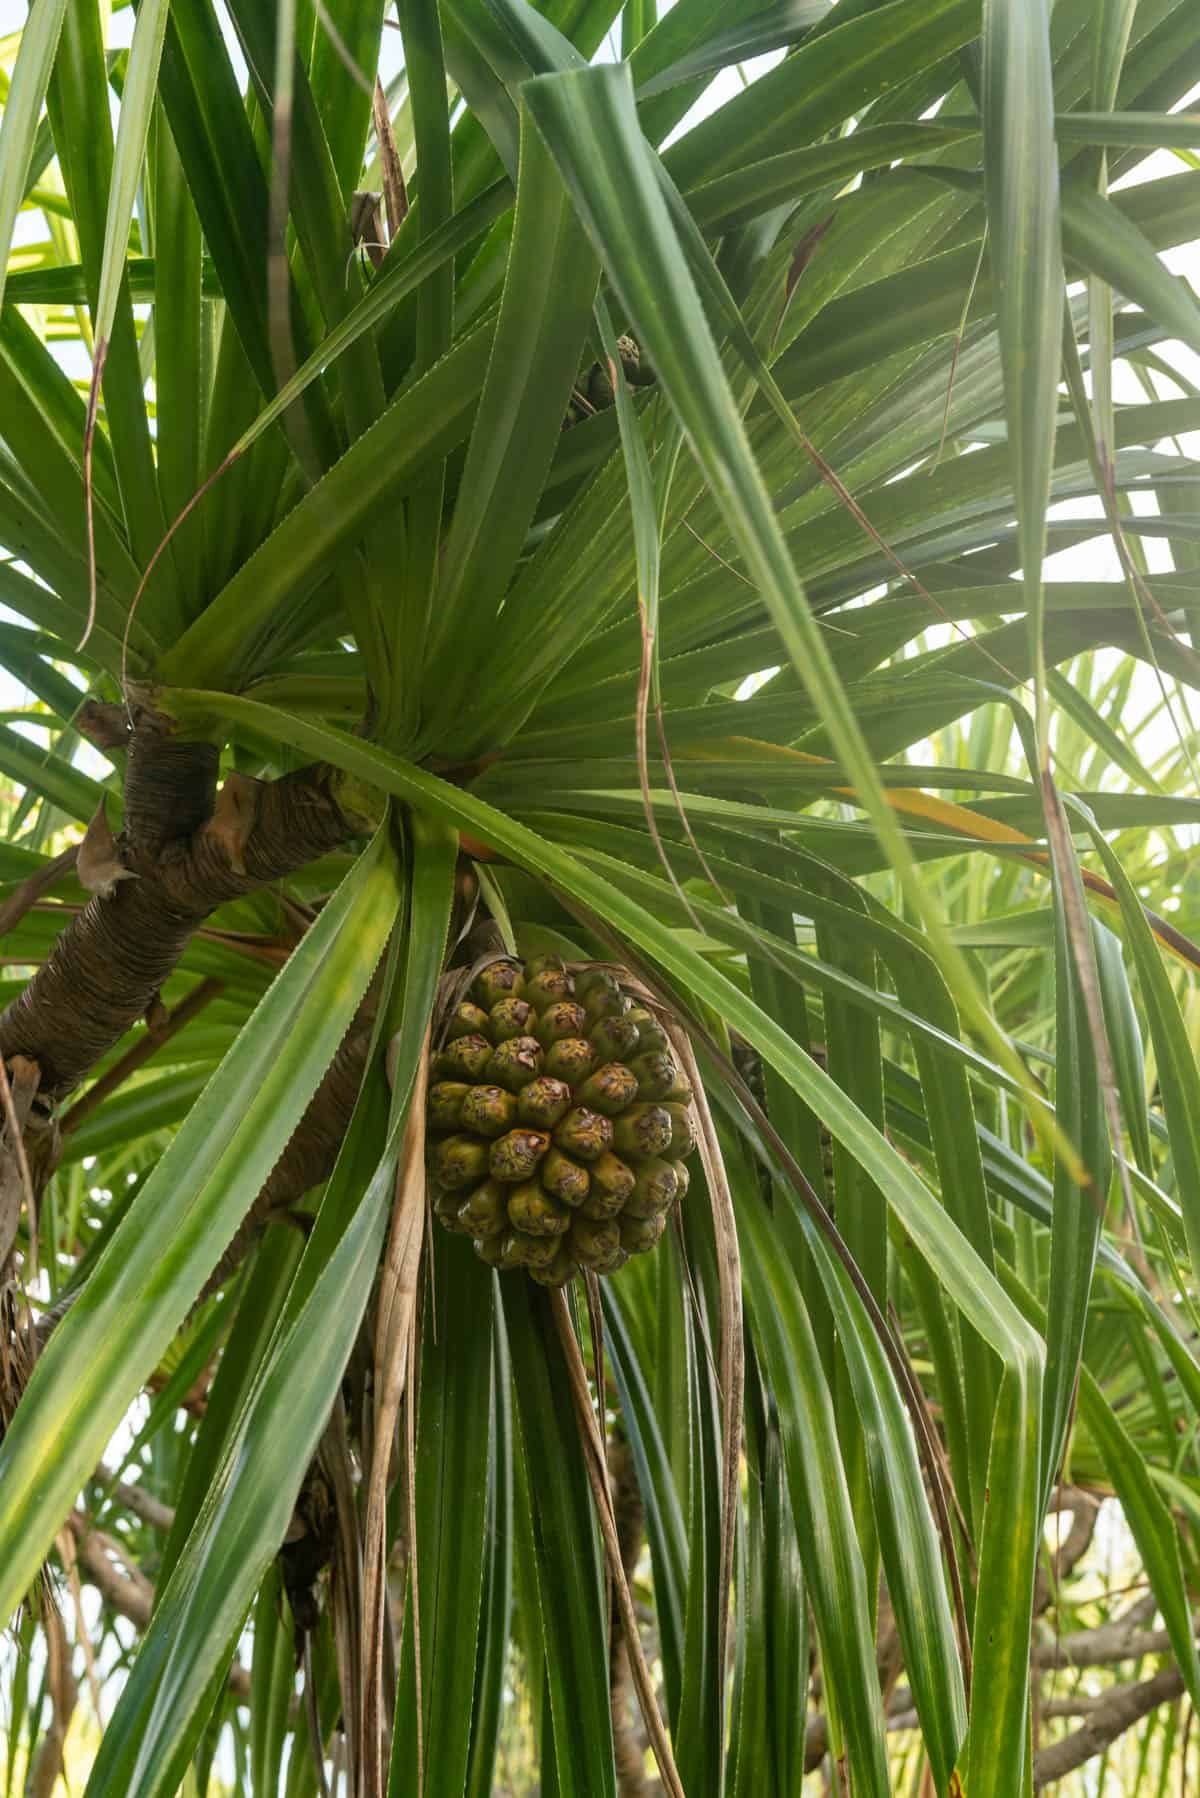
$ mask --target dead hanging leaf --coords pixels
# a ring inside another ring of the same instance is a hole
[[[235,873],[246,875],[244,853],[258,817],[260,798],[263,782],[232,770],[226,777],[217,795],[212,815],[204,826],[204,834],[220,845]]]
[[[387,1768],[385,1739],[389,1709],[383,1702],[383,1659],[387,1629],[387,1502],[397,1425],[414,1358],[418,1288],[426,1221],[425,1109],[430,1033],[428,1029],[414,1084],[396,1181],[396,1197],[380,1279],[375,1339],[372,1448],[364,1530],[364,1581],[361,1685],[363,1708],[362,1753],[359,1786],[360,1798],[384,1798]],[[418,1683],[420,1678],[419,1612],[415,1542],[409,1539],[413,1634]],[[424,1788],[420,1690],[418,1685],[417,1720],[418,1791]],[[411,1442],[407,1462],[410,1485],[414,1475]],[[410,1539],[412,1495],[410,1488]]]
[[[105,802],[102,797],[77,850],[76,873],[81,885],[88,891],[102,899],[110,898],[121,880],[137,878],[136,873],[124,866],[116,839],[107,821]]]
[[[25,1293],[14,1281],[8,1280],[0,1286],[0,1431],[11,1421],[30,1378],[38,1351],[38,1334]]]
[[[970,1632],[966,1617],[956,1543],[937,1450],[925,1437],[930,1424],[922,1400],[914,1391],[915,1376],[897,1345],[870,1288],[829,1213],[740,1074],[697,1017],[659,988],[653,970],[615,937],[604,920],[584,907],[559,895],[588,928],[625,960],[621,976],[653,1006],[670,1032],[673,1023],[678,1035],[677,1051],[697,1093],[703,1094],[692,1042],[702,1045],[707,1059],[735,1097],[753,1126],[753,1135],[768,1148],[782,1178],[790,1184],[844,1268],[859,1297],[892,1368],[921,1449],[950,1575],[965,1681],[969,1693],[971,1676]],[[723,1507],[731,1503],[730,1468],[726,1465]],[[723,1319],[722,1364],[730,1351]],[[723,1397],[730,1390],[724,1366],[720,1378]],[[726,1278],[729,1274],[727,1248],[720,1256]],[[736,1351],[740,1376],[742,1357],[740,1329]],[[742,1385],[738,1377],[739,1439]],[[740,1271],[737,1284],[738,1315],[740,1319]],[[728,1441],[729,1420],[723,1416],[723,1430]],[[721,1231],[714,1205],[714,1228]],[[769,1160],[764,1163],[772,1173],[776,1171]],[[636,969],[636,978],[630,978],[629,967]],[[731,1244],[736,1254],[736,1231]]]
[[[100,1686],[91,1635],[85,1618],[75,1539],[69,1528],[64,1528],[58,1535],[56,1542],[71,1592],[77,1639],[83,1650],[88,1686],[96,1719],[102,1726],[102,1712]]]
[[[948,1565],[964,1679],[969,1701],[972,1673],[970,1629],[966,1613],[956,1540],[951,1521],[940,1449],[931,1438],[932,1424],[912,1366],[902,1354],[872,1291],[824,1203],[792,1156],[736,1067],[694,1018],[688,1024],[709,1060],[735,1097],[753,1127],[753,1136],[769,1150],[762,1165],[789,1184],[842,1265],[861,1302],[890,1365],[910,1417],[927,1476],[934,1512]]]
[[[794,293],[821,240],[833,225],[836,215],[832,213],[805,233],[798,242],[790,264],[785,282],[784,302],[776,332],[780,327]]]
[[[607,1413],[607,1401],[604,1356],[604,1339],[602,1297],[598,1276],[590,1270],[585,1270],[584,1275],[592,1345],[597,1416],[602,1431]]]
[[[940,464],[945,446],[957,368],[968,317],[983,264],[987,243],[987,222],[985,218],[979,252],[974,271],[966,293],[952,350],[941,428],[937,450],[933,459],[932,468],[936,470]]]
[[[360,1658],[362,1638],[362,1544],[357,1503],[357,1491],[343,1401],[339,1393],[318,1452],[318,1463],[332,1494],[335,1520],[334,1541],[329,1592],[329,1604],[345,1733],[339,1738],[350,1771],[352,1792],[360,1789],[354,1784],[362,1764]]]
[[[11,1079],[5,1063],[0,1058],[0,1105],[3,1111],[5,1131],[0,1151],[0,1268],[6,1267],[15,1241],[23,1198],[27,1209],[29,1241],[29,1275],[36,1281],[38,1268],[37,1196],[25,1148],[24,1134],[30,1111],[40,1083],[40,1070],[37,1063],[14,1055]]]
[[[401,161],[396,144],[384,89],[377,76],[373,94],[373,122],[379,150],[382,184],[387,214],[389,240],[393,241],[410,209]]]
[[[380,195],[369,190],[358,190],[352,194],[350,212],[351,233],[356,247],[365,251],[374,268],[378,268],[383,260],[387,247],[383,237],[383,227]]]
[[[51,1701],[50,1727],[44,1732],[33,1757],[25,1787],[27,1798],[50,1798],[61,1778],[65,1778],[64,1752],[67,1735],[78,1698],[78,1688],[72,1672],[70,1647],[62,1617],[50,1591],[48,1582],[44,1582],[41,1589],[42,1623],[47,1645],[47,1688]]]

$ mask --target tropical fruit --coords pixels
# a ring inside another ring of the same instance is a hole
[[[595,967],[573,972],[557,957],[541,956],[523,963],[501,958],[482,968],[449,1019],[442,1046],[434,1057],[427,1105],[429,1170],[435,1215],[449,1230],[470,1235],[482,1260],[500,1269],[524,1268],[540,1284],[562,1285],[582,1269],[609,1274],[660,1240],[670,1211],[688,1189],[686,1159],[695,1147],[691,1088],[655,1015],[629,997],[611,971]]]

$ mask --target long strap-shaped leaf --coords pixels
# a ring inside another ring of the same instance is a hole
[[[42,1354],[0,1450],[0,1611],[7,1618],[25,1594],[73,1501],[135,1395],[154,1369],[291,1134],[337,1048],[380,957],[398,906],[396,867],[385,829],[357,863],[264,999],[124,1219],[84,1290]]]
[[[878,1519],[884,1564],[928,1753],[941,1785],[948,1781],[966,1726],[965,1692],[937,1539],[909,1422],[883,1347],[873,1331],[848,1276],[813,1223],[797,1206],[795,1222],[777,1207],[773,1226],[796,1264],[796,1224],[805,1237],[837,1321],[839,1338],[847,1359],[852,1391],[866,1437],[873,1501]],[[790,1281],[772,1251],[772,1231],[760,1202],[739,1209],[740,1224],[748,1211],[759,1234],[759,1250],[773,1291],[786,1290]]]
[[[32,10],[22,36],[0,127],[0,297],[2,301],[13,229],[24,198],[26,181],[41,112],[66,8],[66,0],[47,0]]]
[[[436,1243],[420,1362],[420,1407],[416,1438],[416,1539],[411,1561],[417,1577],[421,1666],[418,1681],[412,1604],[407,1605],[393,1729],[389,1794],[401,1798],[415,1789],[418,1764],[428,1769],[426,1792],[464,1790],[472,1738],[464,1725],[467,1698],[474,1680],[485,1570],[489,1553],[487,1499],[494,1445],[491,1410],[495,1277],[474,1255],[470,1242],[444,1238]]]
[[[363,1093],[270,1348],[232,1428],[207,1499],[160,1604],[92,1775],[93,1798],[118,1789],[134,1798],[170,1798],[204,1719],[203,1699],[229,1655],[254,1592],[283,1538],[300,1483],[329,1413],[374,1278],[395,1176],[404,1119],[444,952],[456,845],[442,826],[419,822],[415,825],[409,930],[396,999],[395,1095],[390,1131],[377,1088]]]
[[[958,1003],[996,1055],[1029,1088],[1024,1070],[983,1004],[965,963],[946,936],[939,911],[919,877],[903,832],[886,802],[875,762],[799,580],[760,469],[753,454],[666,199],[661,171],[640,132],[628,70],[601,67],[534,79],[521,90],[524,99],[559,160],[574,199],[646,349],[745,566],[844,765],[852,773],[862,803],[910,904],[929,931],[930,941]],[[728,291],[713,268],[705,296]],[[791,417],[767,374],[768,395]],[[1074,1166],[1078,1161],[1065,1139],[1058,1146]],[[1041,1115],[1033,1111],[1034,1129],[1045,1128]]]
[[[163,659],[162,671],[202,668],[206,679],[225,681],[245,664],[285,613],[332,568],[348,543],[360,536],[385,501],[396,501],[411,489],[431,460],[446,455],[468,430],[491,343],[491,326],[485,323],[458,343],[434,368],[396,398],[378,420],[300,501]]]
[[[454,717],[481,657],[486,655],[497,610],[525,540],[558,440],[599,280],[599,264],[573,209],[560,173],[537,128],[523,110],[516,215],[496,335],[441,564],[429,674],[438,687],[445,682],[442,717]]]
[[[501,1291],[512,1359],[513,1382],[530,1490],[536,1557],[536,1591],[522,1593],[525,1602],[537,1605],[546,1647],[547,1715],[542,1734],[542,1788],[566,1798],[615,1798],[616,1786],[609,1693],[603,1583],[591,1498],[567,1380],[545,1296],[529,1282],[501,1282]]]
[[[94,325],[98,354],[110,335],[128,250],[129,230],[157,88],[157,82],[170,0],[147,0],[138,10],[121,103],[105,227],[103,256]]]
[[[1067,799],[1070,815],[1083,820],[1104,863],[1121,908],[1122,929],[1137,971],[1151,1037],[1174,1167],[1174,1192],[1179,1203],[1189,1251],[1194,1263],[1200,1255],[1200,1071],[1177,997],[1135,889],[1120,860],[1083,804]]]
[[[1043,1350],[1041,1340],[998,1285],[994,1276],[904,1159],[861,1115],[845,1093],[738,987],[653,914],[564,851],[480,800],[374,746],[232,695],[176,692],[166,702],[251,723],[266,736],[329,760],[388,792],[431,811],[559,885],[653,957],[749,1041],[872,1175],[924,1259],[935,1269],[947,1292],[997,1353],[1005,1366],[993,1432],[988,1505],[980,1561],[980,1590],[989,1593],[986,1627],[976,1620],[974,1650],[976,1690],[981,1694],[971,1721],[973,1798],[1012,1798],[1011,1772],[1023,1759],[1033,1576],[1039,1544],[1039,1443]]]
[[[1042,569],[1046,516],[1053,459],[1060,354],[1063,281],[1048,0],[987,0],[984,10],[984,138],[985,188],[996,306],[999,329],[1028,626],[1033,644],[1038,735],[1041,755],[1047,755],[1045,666],[1042,644]]]
[[[775,1395],[798,1539],[810,1551],[805,1571],[820,1643],[823,1674],[845,1734],[854,1791],[885,1798],[890,1789],[882,1710],[878,1697],[866,1573],[855,1530],[855,1518],[838,1441],[834,1405],[800,1290],[756,1201],[739,1207],[739,1235],[742,1239],[750,1314],[759,1353]]]
[[[92,502],[90,462],[99,392],[119,302],[129,246],[129,230],[156,96],[158,75],[170,0],[147,0],[138,11],[122,96],[107,204],[99,280],[93,323],[95,341],[88,425],[84,449],[87,508],[90,528]],[[95,556],[89,547],[92,598],[86,637],[94,620]],[[149,453],[147,441],[138,442],[144,453],[142,473]],[[130,467],[122,467],[127,481],[138,478]],[[126,447],[124,442],[117,441],[118,450]],[[126,327],[131,342],[133,333]]]
[[[1080,1420],[1099,1447],[1142,1560],[1188,1691],[1195,1701],[1200,1695],[1200,1660],[1197,1653],[1190,1601],[1184,1577],[1177,1530],[1169,1509],[1154,1482],[1146,1460],[1109,1401],[1095,1376],[1083,1364],[1080,1369],[1078,1404]],[[1007,1289],[1035,1325],[1043,1324],[1042,1307],[1010,1268],[1003,1267],[1000,1275]]]

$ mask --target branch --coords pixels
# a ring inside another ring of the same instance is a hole
[[[1032,1655],[1033,1665],[1046,1668],[1113,1665],[1145,1656],[1172,1652],[1167,1631],[1142,1631],[1135,1626],[1144,1618],[1128,1614],[1112,1623],[1090,1630],[1080,1631],[1057,1640],[1035,1642]],[[1193,1626],[1200,1629],[1200,1610],[1193,1614]]]
[[[371,1041],[380,988],[377,977],[370,986],[348,1031],[288,1143],[201,1292],[199,1304],[223,1286],[247,1256],[271,1221],[283,1215],[294,1202],[330,1176],[361,1086]]]
[[[290,1212],[290,1206],[331,1175],[361,1085],[371,1041],[380,988],[377,977],[371,984],[346,1035],[280,1157],[196,1299],[193,1312],[229,1281],[271,1223],[284,1220],[307,1227],[307,1221]],[[36,1327],[40,1351],[84,1289],[83,1283],[68,1290],[40,1316]],[[66,1117],[64,1128],[74,1116],[77,1106]]]
[[[63,1134],[69,1134],[133,1073],[139,1069],[224,989],[222,981],[210,977],[203,980],[168,1014],[164,1023],[153,1029],[149,1028],[117,1062],[89,1088],[61,1120],[60,1127]]]
[[[128,1559],[115,1539],[96,1529],[85,1513],[74,1511],[68,1524],[76,1543],[79,1567],[84,1576],[100,1593],[107,1604],[143,1632],[149,1626],[156,1591],[152,1584]],[[227,1676],[228,1689],[239,1699],[248,1700],[250,1696],[250,1676],[245,1668],[234,1661]],[[119,1558],[124,1564],[127,1572],[122,1572],[116,1563]]]
[[[1039,1565],[1035,1585],[1034,1612],[1039,1615],[1049,1607],[1064,1579],[1086,1552],[1094,1536],[1100,1509],[1100,1499],[1079,1489],[1068,1488],[1064,1490],[1056,1507],[1058,1511],[1071,1511],[1072,1517],[1070,1529],[1057,1548],[1047,1551],[1048,1564]]]
[[[32,873],[18,885],[0,907],[0,939],[12,931],[29,910],[40,902],[44,894],[75,868],[79,845],[73,845]]]
[[[148,1009],[197,929],[220,906],[280,879],[365,831],[368,826],[338,802],[349,786],[339,773],[316,765],[267,783],[231,773],[218,794],[215,789],[217,756],[213,745],[182,740],[160,715],[143,708],[129,736],[124,832],[116,845],[118,877],[107,880],[65,928],[46,962],[0,1018],[0,1058],[23,1054],[42,1069],[41,1101],[52,1105],[64,1096]],[[90,734],[107,742],[118,724],[97,706]]]
[[[47,1684],[51,1701],[50,1728],[44,1729],[35,1748],[31,1748],[31,1759],[25,1787],[27,1798],[50,1798],[61,1777],[65,1781],[64,1748],[78,1697],[78,1688],[72,1672],[70,1646],[62,1616],[52,1597],[44,1592],[41,1619],[47,1646]]]
[[[1034,1788],[1039,1790],[1066,1776],[1071,1771],[1103,1752],[1111,1743],[1159,1706],[1180,1696],[1184,1689],[1183,1677],[1177,1666],[1170,1666],[1144,1682],[1117,1686],[1105,1695],[1078,1730],[1035,1755],[1033,1772]]]
[[[173,1525],[175,1513],[173,1509],[140,1487],[117,1479],[112,1469],[100,1462],[95,1473],[95,1481],[132,1515],[164,1535],[168,1533]]]

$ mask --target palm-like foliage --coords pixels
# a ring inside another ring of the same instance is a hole
[[[48,1778],[72,1700],[62,1615],[78,1574],[100,1589],[99,1668],[124,1672],[87,1792],[216,1791],[231,1762],[254,1794],[326,1790],[328,1750],[361,1794],[498,1790],[523,1753],[549,1792],[613,1793],[639,1757],[592,1502],[605,1489],[570,1382],[572,1322],[607,1410],[618,1514],[674,1760],[659,1773],[687,1794],[795,1793],[826,1754],[851,1789],[1013,1798],[1101,1752],[1107,1718],[1137,1722],[1138,1777],[1164,1779],[1181,1752],[1171,1699],[1200,1700],[1194,1632],[1200,1079],[1194,1052],[1191,722],[1197,469],[1181,447],[1200,410],[1171,346],[1200,347],[1200,308],[1160,257],[1200,233],[1196,118],[1176,110],[1200,78],[1189,0],[922,0],[825,4],[482,0],[254,4],[140,0],[130,52],[109,50],[96,0],[42,0],[6,51],[0,135],[0,517],[0,661],[23,696],[0,726],[0,769],[17,787],[0,868],[10,887],[1,1045],[13,1094],[0,1201],[13,1281],[6,1298],[0,1564],[6,1618],[53,1563],[14,1650],[8,1784],[26,1747]],[[688,1024],[714,1115],[678,1235],[566,1309],[439,1235],[421,1258],[420,1072],[441,969],[484,945],[617,961]],[[1163,1664],[1076,1733],[1052,1643],[1102,1622]],[[1130,1614],[1087,1580],[1097,1495],[1111,1495],[1146,1598]],[[1107,537],[1120,547],[1115,579],[1043,581],[1043,553]],[[727,102],[694,109],[716,72],[772,49],[783,59]],[[1065,1559],[1043,1554],[1048,1510],[1076,1520]],[[1171,172],[1108,190],[1160,147],[1179,153]],[[1171,543],[1171,571],[1147,573],[1144,532]]]

